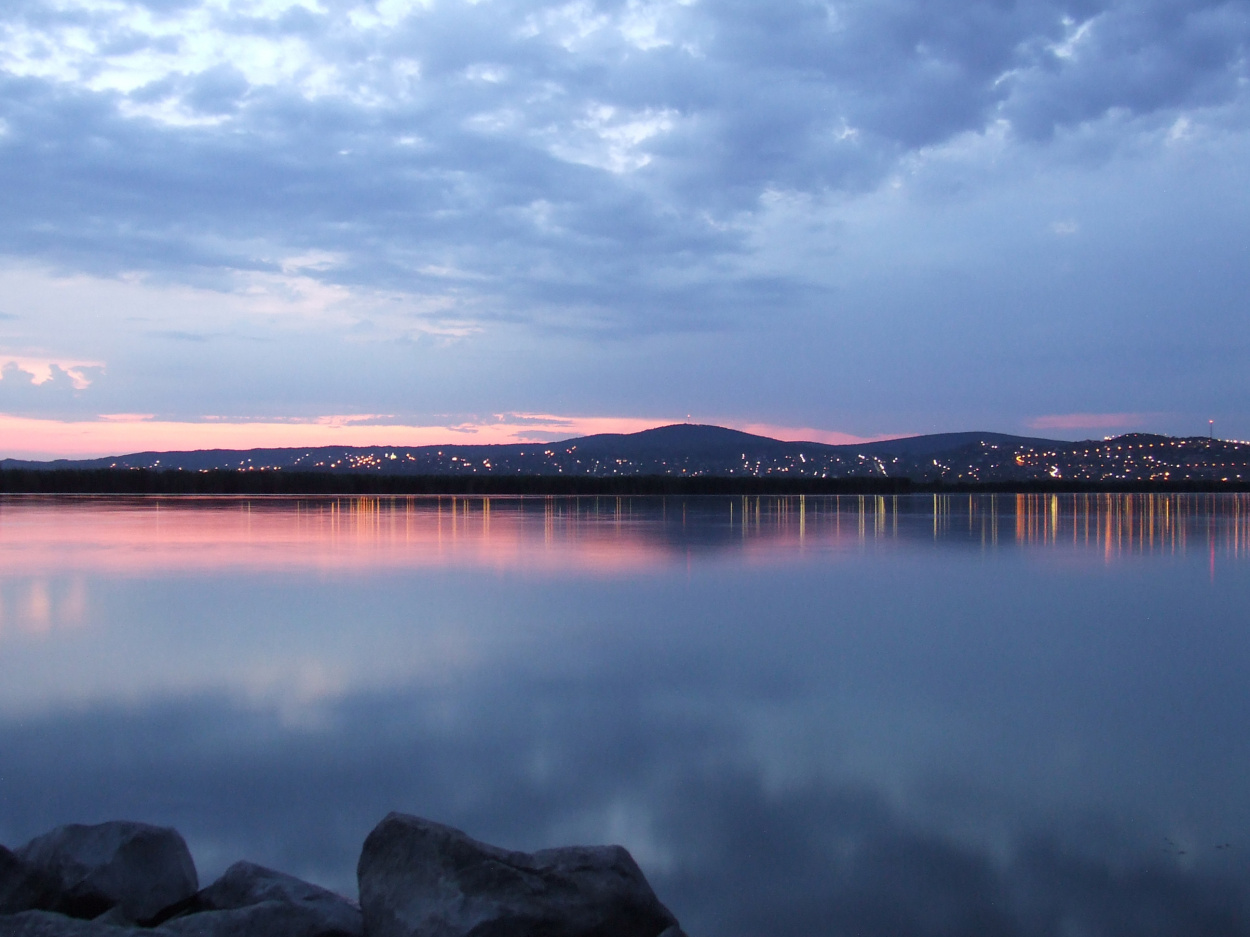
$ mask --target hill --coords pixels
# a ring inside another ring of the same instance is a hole
[[[810,442],[789,442],[712,425],[674,424],[630,434],[600,434],[546,443],[404,447],[334,447],[143,452],[105,458],[40,462],[3,459],[0,469],[143,469],[160,471],[277,470],[384,473],[409,475],[482,473],[515,475],[572,474],[600,476],[627,475],[764,475],[787,474],[820,477],[871,475],[890,476],[889,466],[984,441],[1025,444],[1034,440],[991,433],[963,433],[916,437],[852,446],[839,446]]]
[[[1226,441],[1133,434],[1107,440],[1071,442],[987,432],[942,433],[850,445],[784,441],[717,426],[678,423],[631,434],[600,434],[546,443],[404,447],[338,447],[144,452],[99,459],[40,462],[0,460],[2,470],[145,470],[159,472],[271,471],[398,476],[593,477],[601,478],[646,476],[799,479],[906,479],[917,483],[990,484],[1060,479],[1091,483],[1204,481],[1209,482],[1250,482],[1250,446]]]

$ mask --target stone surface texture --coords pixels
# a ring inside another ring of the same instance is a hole
[[[91,919],[115,909],[111,917],[115,922],[143,922],[157,917],[164,908],[194,896],[198,886],[195,867],[184,840],[175,830],[138,823],[117,821],[95,825],[71,825],[60,827],[29,842],[16,852],[17,857],[53,884],[56,893],[48,908],[76,918]]]
[[[237,862],[215,882],[201,891],[166,922],[164,929],[183,935],[220,933],[289,935],[293,937],[363,937],[362,914],[356,905],[339,895],[286,874],[248,862]]]
[[[37,910],[16,914],[0,916],[0,937],[152,937],[154,932],[135,927],[121,927],[100,922],[77,919],[55,912]]]
[[[54,897],[50,882],[9,850],[0,845],[0,915],[17,913],[46,907]]]
[[[127,822],[64,826],[37,838],[13,853],[0,845],[0,937],[685,937],[672,914],[661,904],[629,853],[620,846],[559,848],[530,853],[509,851],[479,842],[456,829],[416,817],[392,813],[367,838],[357,868],[362,905],[297,878],[247,862],[236,863],[209,887],[196,891],[196,871],[184,841],[174,830]]]
[[[270,900],[240,908],[221,910],[207,910],[171,919],[153,930],[145,932],[151,937],[360,937],[359,922],[355,931],[343,930],[338,922],[328,918],[316,908],[277,900]]]
[[[458,830],[416,817],[391,813],[371,833],[365,842],[358,868],[361,908],[368,937],[683,937],[674,917],[659,901],[627,850],[618,846],[553,848],[531,854],[505,850],[478,842]]]

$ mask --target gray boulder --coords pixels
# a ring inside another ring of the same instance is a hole
[[[345,931],[314,907],[277,900],[269,900],[241,908],[222,910],[208,910],[177,917],[146,933],[148,937],[360,937],[361,932],[358,919],[355,931]]]
[[[196,893],[198,884],[195,867],[184,840],[175,830],[138,823],[117,821],[95,825],[71,825],[60,827],[29,842],[17,852],[17,857],[54,885],[55,896],[47,908],[76,918],[91,919],[115,909],[109,917],[115,922],[144,922],[156,918],[164,908],[190,898]]]
[[[51,883],[5,847],[0,846],[0,914],[12,914],[45,907],[54,899]]]
[[[22,913],[0,916],[0,937],[151,937],[151,932],[136,928],[116,926],[96,921],[81,920],[58,913],[42,910],[35,910]]]
[[[261,935],[268,937],[362,937],[363,927],[359,908],[343,897],[294,877],[247,862],[238,862],[230,867],[218,880],[181,906],[174,906],[177,916],[170,917],[159,930],[187,937],[218,934]]]
[[[659,901],[627,850],[618,846],[553,848],[530,854],[505,850],[475,841],[458,830],[420,818],[391,813],[368,835],[358,866],[358,878],[365,931],[372,937],[673,937],[682,937],[676,919]]]

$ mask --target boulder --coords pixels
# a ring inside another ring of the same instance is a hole
[[[373,937],[605,937],[683,937],[674,917],[659,901],[627,850],[619,846],[557,848],[530,854],[505,850],[478,842],[458,830],[420,818],[391,813],[368,835],[357,867],[365,932]]]
[[[151,932],[136,928],[116,926],[96,921],[81,920],[58,913],[42,910],[0,916],[0,937],[151,937]]]
[[[360,937],[361,932],[358,915],[354,931],[342,930],[339,922],[331,919],[315,907],[278,900],[270,900],[240,908],[221,910],[207,910],[172,918],[153,930],[144,932],[149,937]]]
[[[216,881],[188,901],[169,909],[173,913],[160,929],[184,936],[218,934],[261,934],[276,937],[363,937],[360,908],[343,897],[294,877],[248,862],[237,862]]]
[[[115,922],[144,922],[154,919],[167,907],[192,897],[199,886],[193,861],[182,837],[175,830],[138,823],[117,821],[95,825],[67,825],[36,838],[17,851],[17,857],[52,883],[56,893],[48,908],[73,917],[90,919],[115,909],[109,917]]]
[[[0,846],[0,914],[12,914],[47,907],[54,897],[51,883],[5,847]]]

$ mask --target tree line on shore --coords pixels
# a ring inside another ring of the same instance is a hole
[[[661,475],[603,476],[519,475],[379,475],[359,473],[218,470],[195,472],[176,470],[158,471],[143,469],[0,469],[0,494],[249,495],[500,495],[575,496],[579,495],[638,496],[692,495],[819,495],[850,494],[885,495],[966,492],[1223,492],[1250,491],[1250,482],[1176,481],[1076,482],[1062,479],[985,483],[918,482],[905,478],[734,477],[719,475],[680,476]]]

